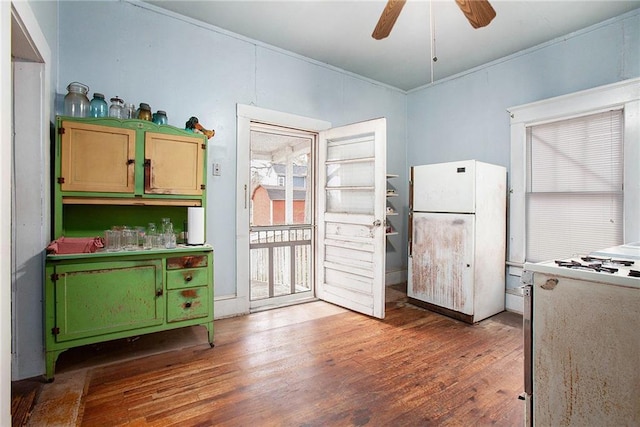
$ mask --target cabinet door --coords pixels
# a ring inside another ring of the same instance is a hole
[[[145,133],[145,194],[193,195],[201,195],[203,191],[204,156],[205,152],[203,138],[197,137],[178,136],[149,132]]]
[[[55,283],[56,326],[58,330],[56,341],[65,341],[162,324],[164,319],[163,310],[164,303],[161,260],[149,260],[147,261],[126,261],[68,265],[56,267],[57,279]]]
[[[60,174],[62,191],[133,193],[135,185],[134,176],[135,141],[136,137],[135,130],[73,122],[63,121],[61,129],[60,146],[61,166]]]

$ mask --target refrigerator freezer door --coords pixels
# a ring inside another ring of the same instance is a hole
[[[476,160],[416,166],[413,167],[413,212],[444,212],[475,213],[475,178]]]
[[[421,213],[413,212],[413,254],[409,261],[409,273],[408,296],[432,304],[472,316],[474,310],[473,261],[475,216],[470,214]]]

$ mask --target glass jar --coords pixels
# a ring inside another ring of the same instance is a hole
[[[99,93],[94,93],[93,98],[90,103],[89,117],[101,118],[102,117],[107,117],[108,113],[108,107],[103,94]]]
[[[145,103],[140,103],[140,106],[137,112],[137,118],[141,120],[153,121],[152,120],[152,115],[151,110],[149,105]]]
[[[135,105],[131,103],[130,104],[126,104],[125,109],[125,118],[130,119],[135,119],[136,117],[136,112]]]
[[[90,103],[87,97],[89,87],[79,82],[72,82],[67,87],[68,92],[64,99],[64,115],[74,117],[87,117],[90,109]]]
[[[161,110],[158,110],[157,112],[153,114],[152,121],[157,124],[166,124],[168,123],[168,119],[165,111]]]
[[[124,101],[116,96],[116,97],[110,99],[111,103],[110,107],[109,108],[109,117],[118,118],[120,119],[125,117],[123,115]]]

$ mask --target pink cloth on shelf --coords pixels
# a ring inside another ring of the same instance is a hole
[[[94,252],[99,248],[105,247],[101,237],[80,237],[76,238],[63,236],[51,242],[46,248],[47,253],[56,254],[90,253]]]

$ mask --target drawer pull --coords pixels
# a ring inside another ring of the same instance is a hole
[[[185,281],[188,282],[189,282],[194,278],[190,275],[189,275],[185,277]]]
[[[185,304],[185,308],[190,308],[192,304],[191,302],[186,302]]]

